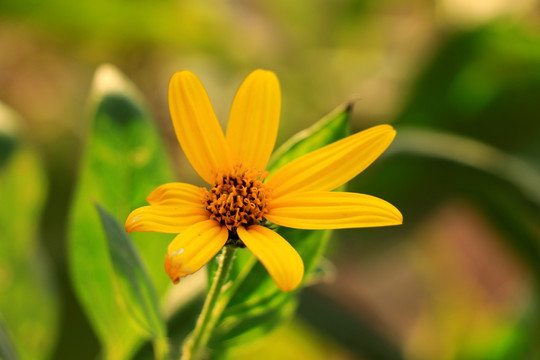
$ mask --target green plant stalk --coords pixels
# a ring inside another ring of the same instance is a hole
[[[196,360],[200,358],[204,349],[221,314],[222,307],[215,307],[224,290],[224,286],[231,268],[236,248],[225,246],[222,251],[218,268],[216,272],[212,286],[209,291],[202,310],[197,321],[195,328],[191,335],[186,339],[182,348],[182,356],[180,360]]]
[[[157,360],[164,360],[168,358],[169,354],[168,342],[167,339],[163,338],[159,338],[154,340],[153,344],[154,352],[154,358]]]

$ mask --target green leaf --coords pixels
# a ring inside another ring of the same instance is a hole
[[[47,359],[56,338],[58,310],[56,302],[56,289],[54,285],[47,255],[39,244],[39,219],[44,203],[46,183],[43,170],[35,152],[27,143],[18,130],[19,118],[0,102],[0,198],[2,202],[0,209],[0,318],[11,341],[21,359]]]
[[[104,348],[104,354],[106,359],[124,359],[129,357],[143,339],[152,335],[138,324],[133,313],[127,311],[124,303],[136,303],[136,299],[119,300],[121,296],[130,296],[126,293],[120,294],[115,284],[113,266],[108,252],[106,236],[94,204],[99,203],[110,211],[111,216],[122,223],[130,211],[145,204],[145,198],[154,188],[170,179],[170,174],[167,159],[158,134],[132,85],[112,66],[106,65],[97,69],[92,90],[94,111],[83,158],[81,162],[80,176],[71,213],[69,228],[69,252],[72,278],[76,292]],[[168,284],[167,278],[163,273],[163,259],[168,239],[155,234],[143,234],[133,238],[144,262],[147,267],[158,294],[163,294]]]
[[[110,213],[98,204],[96,206],[100,216],[102,224],[106,234],[108,247],[116,277],[115,277],[121,297],[128,311],[131,315],[138,323],[142,327],[155,338],[162,340],[166,337],[166,333],[164,321],[159,312],[159,307],[157,295],[144,266],[136,250],[124,229]]]
[[[225,296],[223,313],[211,340],[210,347],[217,349],[223,349],[258,337],[273,329],[277,325],[293,315],[297,304],[296,291],[286,293],[281,291],[274,282],[266,270],[247,249],[238,249],[230,276],[231,282]],[[339,108],[309,128],[294,136],[276,151],[270,162],[269,170],[272,172],[289,162],[309,152],[343,138],[349,134],[349,120],[351,109],[351,104]],[[314,231],[285,228],[276,229],[298,252],[304,261],[305,269],[304,281],[308,280],[317,267],[320,261],[330,234],[330,231]],[[217,267],[215,259],[209,265],[209,278],[211,283],[213,274]]]

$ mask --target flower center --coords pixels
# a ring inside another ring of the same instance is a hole
[[[215,178],[214,186],[209,190],[204,189],[203,202],[207,210],[211,213],[210,218],[216,220],[233,232],[238,227],[256,224],[262,220],[267,211],[267,206],[271,198],[270,189],[262,182],[269,173],[251,169],[247,169],[239,163],[230,174],[218,173]]]

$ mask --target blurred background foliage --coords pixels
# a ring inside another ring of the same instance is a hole
[[[113,63],[138,87],[174,165],[175,179],[202,184],[177,146],[167,107],[167,84],[172,72],[190,68],[204,83],[224,126],[234,93],[244,76],[257,67],[275,70],[280,80],[284,98],[278,145],[349,99],[357,99],[351,121],[353,132],[380,123],[392,123],[399,132],[388,152],[348,185],[348,190],[380,196],[397,206],[404,213],[405,225],[393,228],[333,231],[328,257],[336,268],[330,280],[302,291],[295,319],[262,339],[229,350],[229,358],[339,359],[532,359],[540,357],[539,298],[540,252],[540,4],[533,0],[456,0],[223,1],[3,0],[0,4],[0,298],[0,359],[94,359],[104,353],[76,294],[68,270],[68,265],[67,216],[74,197],[81,156],[88,130],[87,119],[96,112],[89,98],[94,71],[103,63]],[[200,306],[200,276],[184,280],[163,302],[171,337],[181,338],[188,331]],[[161,262],[145,264],[149,273],[164,292],[166,281]],[[119,136],[109,140],[124,149],[129,139]],[[139,247],[154,239],[151,235],[134,239]],[[148,345],[142,345],[137,358],[149,358]],[[156,241],[162,247],[169,240],[161,235]]]

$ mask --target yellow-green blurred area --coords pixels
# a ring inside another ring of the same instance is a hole
[[[203,185],[179,148],[167,110],[167,84],[174,71],[188,69],[201,77],[223,126],[237,86],[249,72],[259,67],[274,71],[280,80],[283,99],[278,145],[345,102],[356,99],[351,124],[353,133],[382,122],[394,125],[398,136],[385,154],[349,184],[347,190],[378,196],[397,206],[405,216],[402,227],[333,231],[327,256],[325,281],[302,290],[296,315],[267,336],[231,349],[227,359],[329,359],[418,360],[535,359],[540,357],[540,2],[532,0],[339,0],[335,1],[101,0],[1,0],[0,9],[0,346],[6,359],[97,359],[104,354],[86,313],[75,294],[68,256],[66,228],[91,112],[89,97],[94,73],[103,62],[115,65],[140,91],[174,165],[174,180]],[[135,357],[143,360],[153,356],[148,344],[142,344]],[[185,280],[175,290],[178,297],[189,293],[192,282]],[[147,264],[150,274],[162,273],[163,263]],[[169,237],[158,236],[163,255]],[[185,333],[172,331],[168,335],[180,339]],[[193,315],[200,311],[200,303],[194,301]],[[118,138],[119,148],[130,138]]]

